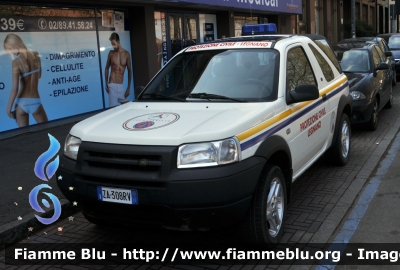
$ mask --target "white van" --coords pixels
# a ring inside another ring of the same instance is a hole
[[[132,223],[155,224],[170,228],[202,230],[234,223],[245,218],[253,240],[262,243],[277,243],[283,232],[285,211],[290,198],[292,183],[325,152],[328,159],[340,165],[346,164],[349,158],[351,129],[349,119],[351,103],[347,78],[342,72],[334,54],[324,37],[317,35],[304,36],[292,35],[260,35],[225,39],[186,48],[169,61],[144,89],[135,101],[108,110],[75,125],[66,139],[64,151],[57,174],[63,180],[56,183],[70,201],[77,201],[87,220],[96,223]]]

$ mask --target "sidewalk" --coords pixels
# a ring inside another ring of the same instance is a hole
[[[373,251],[383,247],[383,251],[394,252],[399,252],[400,246],[400,179],[400,133],[398,133],[387,153],[373,177],[370,178],[368,183],[348,217],[335,239],[343,241],[343,236],[350,238],[349,245],[355,244],[366,251]],[[385,261],[393,265],[363,265],[362,269],[390,269],[399,269],[399,265],[395,263],[399,260],[399,256],[390,263],[390,259]],[[355,269],[355,265],[339,265],[335,269],[339,270],[346,269]],[[358,257],[362,254],[358,252],[353,254],[354,257]],[[355,228],[350,230],[346,224],[350,224]],[[374,245],[372,244],[388,243],[388,245]],[[364,253],[361,257],[366,257]],[[365,261],[363,258],[360,262]]]

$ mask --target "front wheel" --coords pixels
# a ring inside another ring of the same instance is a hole
[[[325,157],[327,158],[329,162],[333,164],[342,166],[348,163],[351,146],[351,128],[350,121],[347,114],[343,113],[341,116],[338,129],[334,138],[333,137],[334,143],[331,147],[326,153]]]
[[[262,175],[253,199],[248,219],[249,219],[250,232],[253,242],[265,244],[276,245],[280,239],[283,233],[284,223],[284,217],[286,209],[287,198],[285,178],[280,168],[272,165],[267,165]]]

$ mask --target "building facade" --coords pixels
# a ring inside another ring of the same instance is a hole
[[[302,0],[243,0],[233,1],[215,0],[170,0],[158,1],[131,0],[99,1],[53,0],[33,3],[15,0],[17,1],[0,1],[0,40],[4,42],[0,49],[0,132],[24,128],[35,124],[106,109],[112,106],[109,83],[113,75],[112,65],[118,65],[119,71],[118,87],[127,94],[128,101],[135,99],[134,90],[136,86],[145,86],[164,64],[180,50],[189,45],[225,37],[241,35],[242,24],[276,22],[280,33],[296,33],[296,15],[301,14]]]
[[[0,40],[4,41],[0,49],[0,132],[18,129],[44,122],[106,109],[111,106],[107,85],[111,77],[110,57],[113,47],[111,37],[113,33],[118,33],[120,46],[128,56],[123,62],[123,77],[121,86],[128,94],[128,100],[135,99],[135,86],[145,86],[164,64],[183,48],[190,45],[221,38],[240,35],[243,24],[276,23],[279,33],[307,33],[324,35],[332,45],[349,35],[349,24],[351,20],[351,0],[238,0],[234,1],[218,0],[128,0],[100,1],[54,0],[32,3],[25,1],[14,1],[0,1]],[[355,0],[356,19],[372,26],[374,33],[397,32],[398,22],[393,0]],[[17,37],[30,54],[21,54],[11,49],[17,45],[4,42]],[[28,121],[21,121],[23,115],[28,115]],[[29,74],[35,70],[40,70],[40,74]]]
[[[302,14],[297,16],[297,29],[298,33],[306,33],[321,34],[325,36],[333,45],[342,39],[351,37],[351,24],[352,0],[303,0],[302,7]],[[355,0],[355,20],[360,22],[356,23],[363,30],[371,30],[374,35],[382,33],[398,32],[399,26],[398,14],[396,14],[395,4],[395,0]]]

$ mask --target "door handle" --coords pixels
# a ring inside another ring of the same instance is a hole
[[[325,101],[326,101],[326,94],[323,94],[322,96],[322,100]]]

